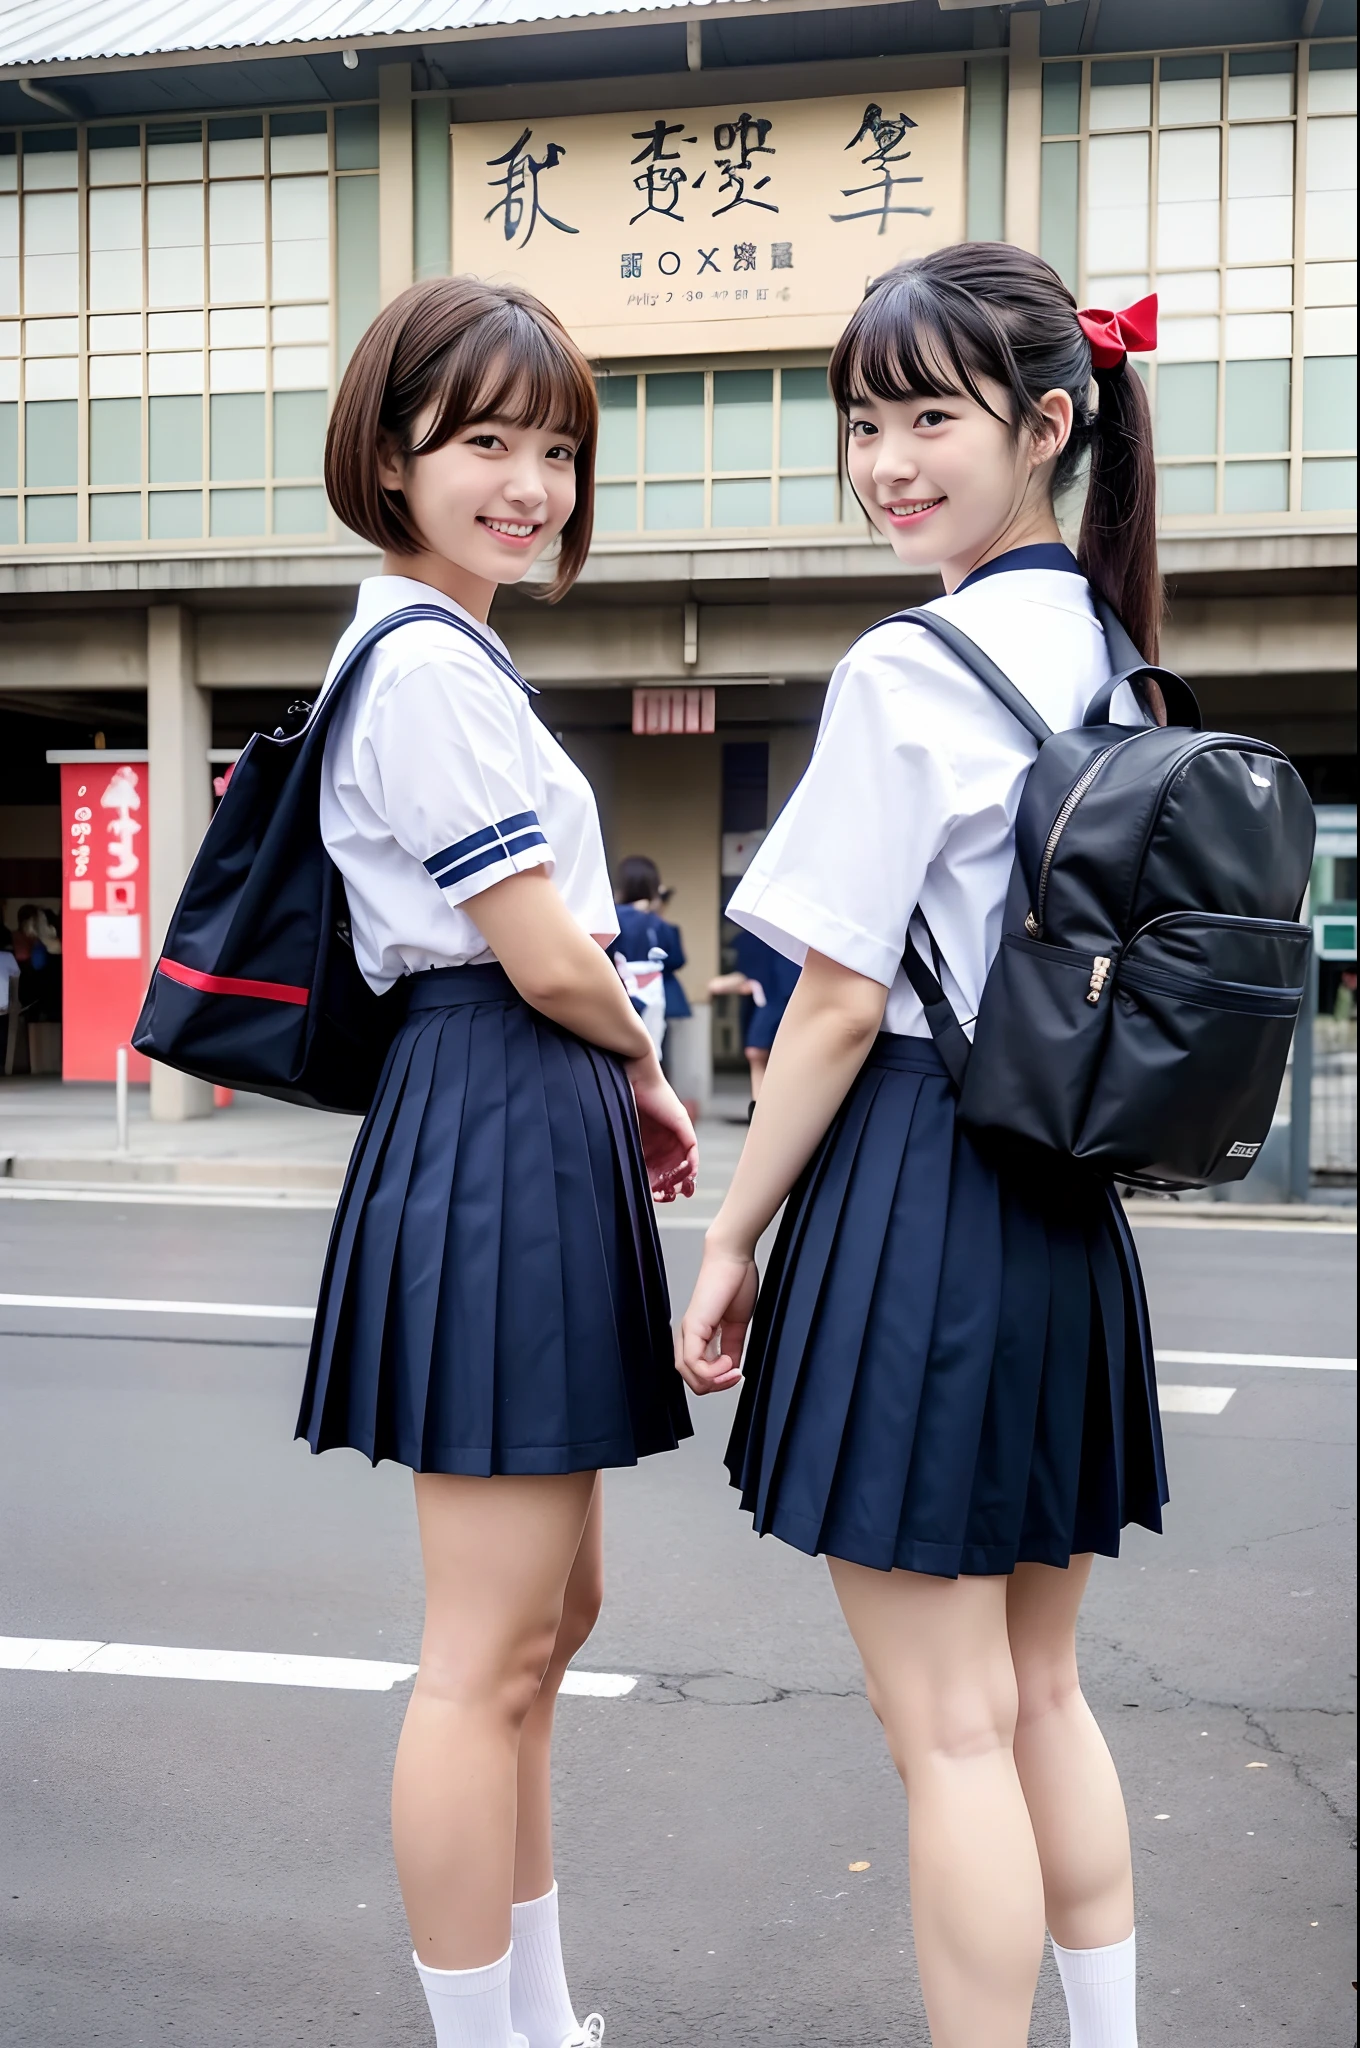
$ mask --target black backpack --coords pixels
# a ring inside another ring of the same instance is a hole
[[[1002,671],[951,622],[925,609],[898,613],[941,639],[1036,739],[1039,749],[1021,798],[1001,944],[985,983],[971,1047],[940,983],[909,938],[903,964],[960,1098],[960,1119],[977,1134],[1025,1139],[1139,1186],[1169,1191],[1233,1182],[1247,1175],[1270,1129],[1305,984],[1312,933],[1297,921],[1314,854],[1315,816],[1307,790],[1283,752],[1262,741],[1203,730],[1195,696],[1180,677],[1144,662],[1111,608],[1096,602],[1116,672],[1091,701],[1081,727],[1054,734]],[[1131,728],[1107,722],[1120,684],[1158,683],[1171,721]]]
[[[499,651],[445,607],[418,604],[388,616],[362,637],[299,730],[252,737],[236,764],[179,899],[131,1041],[139,1052],[203,1080],[323,1109],[363,1114],[372,1102],[384,1058],[405,1013],[406,982],[379,997],[370,989],[355,960],[343,879],[323,845],[318,814],[325,736],[345,688],[379,639],[406,623],[428,619],[464,632],[522,689],[531,690]]]

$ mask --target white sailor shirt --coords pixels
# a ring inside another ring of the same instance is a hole
[[[507,876],[543,865],[576,921],[603,943],[614,937],[617,923],[595,801],[589,782],[532,710],[530,696],[484,648],[510,659],[499,637],[439,591],[411,579],[378,575],[361,582],[355,617],[338,644],[326,678],[328,687],[354,644],[382,618],[413,605],[437,605],[462,624],[423,620],[399,627],[375,646],[348,685],[326,740],[320,798],[322,839],[345,880],[357,961],[370,986],[382,993],[404,975],[441,967],[493,963],[495,955],[463,905]]]
[[[999,946],[1019,801],[1036,750],[1035,741],[941,641],[915,624],[885,622],[867,632],[832,673],[811,764],[759,849],[728,906],[728,916],[798,963],[810,949],[889,988],[883,1030],[905,1036],[930,1037],[923,1010],[900,965],[910,924],[925,959],[931,958],[918,907],[942,954],[941,982],[970,1037],[988,970]],[[1113,669],[1087,584],[1068,550],[1055,543],[1017,549],[981,569],[929,608],[954,622],[998,664],[1054,729],[1073,727]],[[1145,722],[1130,689],[1117,692],[1110,716],[1117,723]]]

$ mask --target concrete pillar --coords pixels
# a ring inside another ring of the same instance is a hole
[[[1005,234],[1007,240],[1035,253],[1039,250],[1040,212],[1042,69],[1040,58],[1041,14],[1037,12],[1010,15],[1009,84],[1006,117],[1006,167]]]
[[[148,792],[150,816],[150,914],[152,959],[157,957],[189,867],[212,815],[207,752],[211,742],[210,698],[193,680],[192,620],[182,606],[149,607],[147,617]],[[151,1071],[151,1115],[159,1121],[180,1121],[213,1113],[212,1087],[154,1062]]]
[[[384,306],[412,283],[414,272],[414,204],[411,64],[379,65],[379,301]]]

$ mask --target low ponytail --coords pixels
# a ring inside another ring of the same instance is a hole
[[[1090,584],[1116,611],[1141,653],[1152,663],[1158,662],[1163,595],[1156,545],[1156,484],[1150,408],[1142,380],[1125,359],[1112,369],[1094,371],[1099,403],[1089,432],[1089,479],[1077,553],[1079,563]]]

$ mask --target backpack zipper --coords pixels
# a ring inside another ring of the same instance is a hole
[[[1141,731],[1106,748],[1088,765],[1071,789],[1060,808],[1047,840],[1041,862],[1034,906],[1026,913],[1025,928],[1031,937],[1040,938],[1043,928],[1043,916],[1049,873],[1060,840],[1072,816],[1100,771],[1114,753],[1141,735]]]

